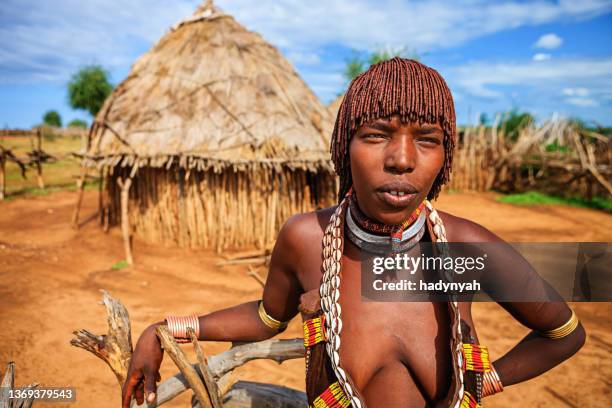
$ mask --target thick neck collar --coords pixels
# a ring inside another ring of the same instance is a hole
[[[402,241],[406,238],[404,232],[408,230],[413,223],[419,218],[425,207],[425,202],[421,203],[405,221],[400,224],[394,225],[380,223],[380,222],[373,220],[363,213],[359,207],[357,200],[356,194],[351,190],[348,195],[350,212],[355,224],[365,231],[374,234],[391,236],[391,239],[395,241]]]

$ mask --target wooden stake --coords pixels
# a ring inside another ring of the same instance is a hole
[[[164,349],[168,354],[183,374],[197,398],[202,408],[211,408],[210,399],[205,387],[193,366],[190,363],[184,353],[177,344],[166,326],[161,325],[156,328],[157,334]]]
[[[192,328],[188,328],[187,333],[192,341],[198,362],[198,366],[208,394],[210,407],[215,408],[223,408],[223,404],[221,399],[219,389],[216,382],[214,380],[211,372],[209,369],[207,359],[196,337],[195,332]]]
[[[98,179],[99,183],[98,190],[98,212],[100,226],[104,224],[104,199],[103,195],[104,175],[104,168],[100,170]]]
[[[5,166],[6,161],[3,149],[0,149],[0,201],[3,201],[5,197],[6,175]]]
[[[79,178],[76,183],[77,185],[77,199],[72,219],[72,227],[78,230],[79,226],[78,224],[80,209],[82,202],[84,191],[85,182],[87,175],[87,168],[83,166],[81,168],[81,174]]]
[[[41,131],[39,128],[36,133],[37,137],[37,158],[36,162],[37,170],[37,180],[39,188],[44,189],[45,187],[44,181],[42,175],[42,166],[41,162],[42,154],[42,138]]]
[[[129,177],[124,180],[118,177],[117,182],[121,190],[120,196],[121,204],[121,227],[124,244],[124,248],[126,259],[129,265],[133,264],[131,245],[129,217],[128,207],[129,197],[129,190],[132,183],[132,178]]]

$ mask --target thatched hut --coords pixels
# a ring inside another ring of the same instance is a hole
[[[102,169],[104,186],[101,204],[104,223],[116,224],[121,218],[121,187],[129,197],[129,229],[146,240],[195,247],[227,248],[270,244],[284,221],[293,214],[332,204],[335,200],[336,187],[328,151],[332,120],[328,111],[303,81],[289,62],[258,34],[247,30],[232,17],[220,11],[209,2],[201,7],[189,18],[175,25],[154,47],[135,62],[127,78],[117,86],[96,117],[90,131],[88,149],[82,154],[84,165]]]

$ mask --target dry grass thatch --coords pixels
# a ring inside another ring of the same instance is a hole
[[[128,77],[116,88],[97,116],[91,130],[91,143],[84,155],[87,159],[112,165],[120,157],[131,157],[141,165],[160,167],[171,157],[188,157],[216,164],[215,168],[248,164],[255,162],[279,162],[286,166],[308,167],[312,169],[328,166],[328,139],[332,120],[329,113],[278,50],[263,40],[259,34],[248,31],[230,16],[221,12],[212,5],[204,5],[190,18],[178,24],[134,64]]]
[[[154,241],[175,242],[180,245],[224,248],[229,246],[264,245],[272,241],[282,222],[293,213],[329,205],[335,201],[335,181],[328,151],[332,120],[330,114],[277,49],[207,2],[189,18],[177,24],[147,53],[137,60],[127,78],[120,83],[105,103],[92,125],[87,149],[79,154],[86,166],[99,168],[105,175],[105,195],[101,197],[102,221],[105,225],[118,222],[121,204],[119,182],[131,177],[129,214],[131,228]]]

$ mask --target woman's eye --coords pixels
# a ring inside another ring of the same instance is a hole
[[[373,140],[377,140],[386,139],[387,137],[387,136],[382,134],[378,134],[374,133],[375,134],[366,134],[362,136],[363,138]]]
[[[438,145],[440,144],[440,140],[436,138],[430,137],[422,137],[417,140],[421,143],[424,143],[430,145]]]

